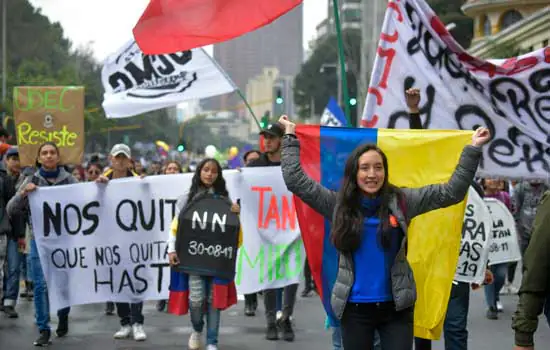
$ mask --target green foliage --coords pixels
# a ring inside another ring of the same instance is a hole
[[[13,88],[17,86],[55,86],[72,85],[85,87],[85,126],[88,150],[104,149],[116,142],[121,142],[126,135],[132,143],[139,141],[149,142],[159,139],[171,143],[177,142],[178,126],[176,121],[168,116],[165,110],[157,111],[134,117],[114,120],[106,118],[101,105],[103,98],[103,87],[101,81],[101,66],[97,62],[89,48],[74,50],[70,41],[65,37],[60,23],[52,23],[26,0],[8,1],[7,38],[8,57],[7,98],[4,108],[8,115],[13,115],[13,103],[12,98]],[[138,129],[122,130],[125,126],[137,126],[142,126]],[[8,130],[14,135],[13,124],[9,123]]]
[[[306,62],[302,65],[301,70],[294,80],[294,98],[295,102],[298,107],[298,114],[300,118],[307,118],[311,113],[312,107],[315,115],[321,115],[328,101],[331,96],[337,97],[338,85],[337,74],[336,69],[340,69],[338,65],[338,58],[337,41],[336,36],[330,36],[317,43],[312,54]],[[343,32],[343,39],[346,50],[346,63],[348,66],[347,76],[348,80],[348,88],[351,96],[357,96],[357,86],[359,78],[360,66],[359,67],[361,48],[360,32],[356,30],[347,30]],[[325,67],[323,74],[320,69],[325,65],[336,65],[336,67]]]

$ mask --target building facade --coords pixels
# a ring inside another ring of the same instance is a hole
[[[342,30],[353,29],[361,30],[362,10],[362,0],[340,0],[340,19]],[[328,17],[321,22],[316,28],[316,34],[318,39],[321,39],[327,36],[335,34],[334,10],[333,5],[333,0],[328,0]]]
[[[266,26],[237,38],[214,45],[214,58],[243,93],[247,95],[248,102],[252,105],[260,102],[247,94],[247,85],[251,79],[262,73],[264,67],[276,67],[282,75],[294,77],[300,70],[304,54],[303,45],[303,5],[299,5],[294,9],[270,24]],[[237,94],[229,94],[216,98],[209,99],[207,109],[233,110],[242,103]],[[245,116],[246,108],[238,108],[238,114]]]
[[[522,53],[530,52],[549,45],[550,35],[550,0],[468,0],[461,9],[468,16],[474,19],[474,37],[469,51],[472,55],[484,58],[490,58],[496,47],[513,47]]]

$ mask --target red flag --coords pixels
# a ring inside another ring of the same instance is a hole
[[[135,39],[141,50],[146,54],[152,55],[179,52],[232,39],[270,23],[300,4],[303,0],[151,0],[148,6],[133,30]]]

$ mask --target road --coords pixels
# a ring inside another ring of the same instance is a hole
[[[106,350],[160,349],[167,350],[186,349],[187,340],[191,330],[188,317],[177,317],[157,312],[152,302],[145,306],[145,329],[149,337],[146,342],[138,343],[131,340],[113,340],[112,335],[118,328],[118,317],[104,315],[102,305],[91,305],[75,307],[70,313],[70,333],[65,339],[53,338],[51,349]],[[264,317],[259,314],[255,317],[244,317],[242,303],[223,313],[220,334],[220,349],[225,350],[259,349],[266,350],[281,350],[290,349],[311,350],[332,349],[330,341],[330,333],[324,330],[324,314],[317,297],[300,298],[295,310],[296,332],[296,342],[287,344],[283,341],[271,342],[264,340]],[[471,350],[479,350],[512,349],[513,341],[513,333],[510,328],[512,314],[517,301],[517,296],[503,296],[504,311],[496,322],[485,319],[485,306],[482,291],[472,292],[469,323]],[[0,350],[16,350],[33,349],[32,343],[38,334],[34,325],[32,304],[23,300],[17,308],[21,316],[17,319],[10,319],[0,316]],[[541,320],[536,339],[540,350],[544,344],[550,344],[550,329],[547,323]],[[444,349],[442,340],[434,343],[434,349],[439,350]],[[57,317],[52,317],[55,324]]]

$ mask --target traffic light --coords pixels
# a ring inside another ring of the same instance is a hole
[[[282,92],[280,88],[277,88],[276,91],[276,104],[280,105],[283,104],[284,100],[282,96]]]
[[[182,139],[180,139],[180,141],[176,148],[179,153],[180,151],[180,153],[185,151],[187,147],[186,148],[186,144],[184,140]]]
[[[349,99],[349,105],[352,106],[356,106],[357,104],[357,99],[352,97],[352,98]]]
[[[260,123],[260,127],[263,129],[267,127],[269,123],[269,119],[270,115],[269,111],[266,111],[262,117]]]

